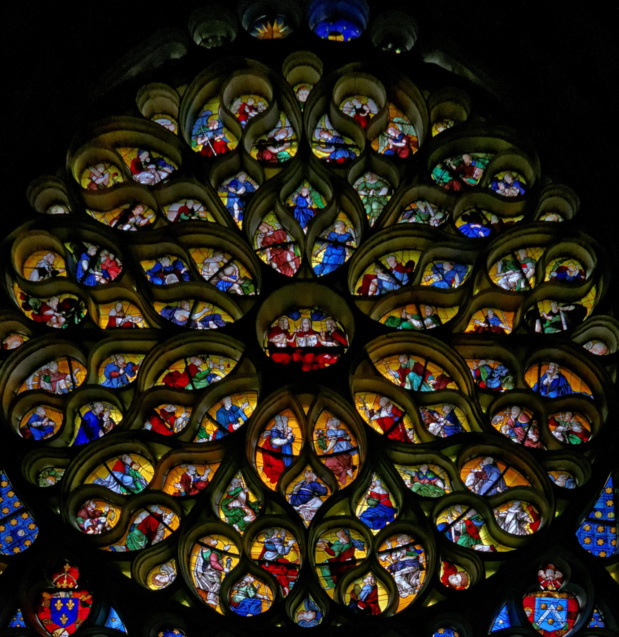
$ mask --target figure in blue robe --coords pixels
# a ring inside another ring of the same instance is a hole
[[[534,391],[545,397],[554,398],[569,395],[575,393],[566,377],[561,372],[558,364],[550,362],[547,370],[533,388]]]
[[[320,276],[330,273],[345,263],[346,259],[346,244],[350,245],[354,240],[354,236],[351,231],[346,231],[346,226],[340,219],[334,223],[334,229],[324,238],[328,243],[323,256],[322,261],[314,266],[315,273]]]

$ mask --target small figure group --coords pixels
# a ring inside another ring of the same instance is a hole
[[[326,318],[324,328],[320,333],[313,329],[312,319],[305,317],[301,318],[299,328],[292,332],[290,330],[290,323],[288,317],[283,316],[278,319],[277,324],[270,329],[267,335],[268,350],[271,357],[275,362],[287,365],[293,363],[300,364],[302,371],[309,371],[326,367],[334,363],[340,358],[341,352],[348,344],[347,337],[332,318]],[[322,351],[312,351],[317,349]]]
[[[152,186],[166,179],[176,168],[162,157],[154,154],[144,149],[138,149],[136,157],[131,160],[130,165],[130,171],[134,180],[141,184]]]
[[[28,278],[29,281],[38,282],[57,276],[63,273],[64,269],[55,267],[56,255],[52,252],[48,252],[41,257],[31,271]]]

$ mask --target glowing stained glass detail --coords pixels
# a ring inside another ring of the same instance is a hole
[[[509,534],[521,536],[531,535],[539,530],[541,522],[541,516],[536,507],[529,503],[521,500],[513,500],[505,503],[493,509],[493,513],[499,527]]]
[[[359,155],[360,151],[352,139],[336,131],[331,122],[328,115],[324,114],[318,121],[312,135],[311,145],[312,151],[317,158],[328,163],[333,163],[339,165],[348,163]]]
[[[344,599],[347,606],[353,613],[361,615],[380,615],[386,608],[389,601],[389,594],[381,580],[376,577],[373,573],[369,572],[364,576],[351,582],[347,588],[344,595]]]
[[[64,243],[68,251],[70,270],[80,284],[90,287],[102,286],[110,283],[119,277],[122,272],[123,266],[120,260],[110,251],[92,243],[84,242]]]
[[[167,254],[154,259],[142,260],[140,264],[145,274],[147,279],[152,285],[161,286],[168,286],[185,281],[189,281],[191,277],[186,263],[180,258],[175,255]]]
[[[449,627],[441,627],[432,634],[432,637],[460,637],[460,633],[456,629]]]
[[[442,225],[449,217],[449,211],[440,208],[436,205],[426,200],[416,200],[404,208],[396,223],[413,223],[438,227]]]
[[[332,225],[324,230],[314,244],[311,260],[312,268],[317,276],[326,275],[334,271],[346,262],[352,255],[358,244],[355,230],[350,219],[345,214],[340,212]]]
[[[144,359],[144,354],[122,353],[116,353],[105,359],[99,368],[98,373],[98,384],[104,387],[115,388],[122,388],[127,386],[136,380],[139,369]]]
[[[608,355],[611,351],[607,344],[599,339],[593,339],[583,344],[583,348],[593,355],[600,356]]]
[[[255,295],[256,289],[253,280],[246,267],[236,258],[218,248],[192,248],[189,252],[199,269],[203,279],[223,292],[239,295]]]
[[[577,539],[581,546],[588,552],[597,557],[603,558],[612,556],[616,553],[618,536],[616,518],[616,509],[614,499],[614,481],[611,475],[607,480],[594,505],[587,513],[585,518],[576,532]]]
[[[98,485],[120,495],[131,495],[139,493],[146,489],[154,477],[154,468],[150,461],[138,454],[131,453],[111,457],[101,464],[85,479],[84,483]]]
[[[431,132],[433,137],[438,135],[443,132],[455,126],[457,122],[454,120],[447,118],[440,120],[436,121],[432,124],[432,128]]]
[[[399,602],[395,612],[399,612],[408,606],[419,592],[426,578],[426,554],[422,545],[410,535],[403,533],[392,536],[381,542],[378,554],[379,563],[390,575],[394,580],[398,590]]]
[[[458,218],[455,223],[456,227],[461,234],[470,238],[484,238],[494,234],[501,233],[509,227],[523,220],[525,215],[519,215],[507,218],[505,217],[500,217],[493,213],[475,206],[464,211]]]
[[[29,376],[17,391],[18,394],[29,390],[39,390],[54,395],[60,395],[70,393],[82,384],[85,380],[87,371],[84,365],[73,357],[63,357],[50,361],[43,365]]]
[[[316,570],[321,586],[332,599],[337,584],[349,571],[357,566],[367,555],[367,547],[362,535],[358,531],[344,527],[336,527],[322,533],[317,540],[315,548],[315,560]]]
[[[268,165],[275,165],[287,162],[296,155],[298,148],[298,139],[290,121],[284,112],[280,112],[279,121],[275,128],[274,128],[266,134],[258,137],[253,144],[250,151],[250,155],[256,160]]]
[[[536,265],[543,252],[543,248],[521,248],[514,251],[493,264],[489,271],[489,275],[492,282],[503,289],[510,291],[524,291],[532,289],[535,285],[535,281]]]
[[[456,289],[463,285],[467,280],[472,270],[472,266],[465,264],[452,261],[441,261],[435,260],[428,263],[422,275],[421,285],[443,289]]]
[[[15,283],[13,287],[14,296],[22,312],[30,319],[36,323],[57,329],[64,329],[80,323],[86,315],[87,311],[84,302],[77,296],[70,294],[61,294],[46,298],[42,298],[31,296],[25,292]]]
[[[264,217],[258,227],[253,238],[254,249],[261,260],[285,276],[292,277],[300,267],[301,261],[301,253],[295,238],[285,230],[273,212]]]
[[[166,628],[157,634],[157,637],[187,637],[185,632],[179,628]]]
[[[152,504],[140,510],[131,518],[128,530],[118,542],[104,549],[114,552],[128,552],[142,550],[162,542],[178,529],[180,524],[180,517],[170,509],[162,505]]]
[[[447,307],[435,306],[424,304],[411,303],[404,306],[399,306],[382,316],[379,321],[389,328],[404,330],[419,330],[423,331],[433,329],[440,326],[445,323],[449,322],[458,312],[459,308],[458,306]]]
[[[542,362],[528,368],[525,374],[525,380],[528,386],[541,396],[548,398],[556,398],[573,394],[578,394],[593,398],[592,391],[584,381],[573,372],[555,362]]]
[[[482,552],[504,552],[513,550],[512,548],[501,544],[492,538],[488,526],[479,512],[470,506],[462,504],[456,504],[440,511],[436,519],[436,526],[439,532],[452,542],[462,547]],[[451,587],[450,583],[446,584]]]
[[[65,637],[74,633],[83,623],[90,613],[92,604],[92,594],[87,590],[79,587],[79,571],[67,562],[61,571],[54,573],[52,577],[53,586],[44,590],[39,594],[35,609],[36,615],[40,623],[51,636],[60,635]]]
[[[353,481],[356,477],[359,469],[358,448],[357,440],[347,425],[328,411],[323,411],[318,418],[314,427],[312,439],[314,449],[319,459],[335,476],[342,487]]]
[[[357,504],[355,513],[359,519],[375,533],[389,524],[394,521],[398,513],[398,509],[395,503],[394,498],[390,491],[388,490],[384,481],[377,473],[374,473],[369,487]]]
[[[413,444],[418,444],[420,441],[411,418],[405,412],[403,407],[386,396],[372,393],[358,392],[355,396],[355,405],[358,412],[366,423],[376,431],[391,440]]]
[[[258,115],[268,107],[268,103],[266,99],[260,95],[256,94],[244,94],[234,99],[230,106],[230,110],[234,114],[241,124],[244,129],[250,120]]]
[[[10,621],[7,628],[27,628],[21,609],[17,609],[15,614]]]
[[[170,223],[180,223],[190,221],[198,221],[215,222],[213,215],[206,209],[204,204],[200,201],[195,199],[183,198],[169,205],[163,207],[164,214]]]
[[[414,270],[421,254],[421,250],[401,250],[382,256],[374,261],[371,265],[366,268],[355,284],[355,294],[362,296],[370,296],[381,295],[401,288],[412,283]]]
[[[178,123],[175,118],[168,114],[163,113],[159,114],[155,114],[151,116],[150,120],[154,122],[174,134],[178,134]]]
[[[194,151],[208,158],[215,157],[226,153],[236,148],[238,144],[238,140],[228,129],[224,127],[220,117],[220,99],[217,97],[211,99],[204,105],[193,126],[191,136],[191,146]]]
[[[100,535],[114,528],[120,520],[121,508],[114,505],[102,499],[91,499],[82,503],[75,513],[75,520],[80,531],[88,535]]]
[[[30,337],[26,334],[19,332],[10,332],[2,341],[1,345],[1,349],[5,351],[10,351],[16,349],[28,341]]]
[[[520,174],[514,171],[501,171],[492,177],[489,187],[490,190],[503,197],[509,198],[516,197],[526,194],[526,189],[527,183],[525,178]]]
[[[220,600],[220,592],[222,583],[231,570],[235,568],[239,561],[239,549],[233,541],[226,536],[218,534],[211,534],[199,539],[192,548],[189,560],[189,566],[194,586],[201,599],[219,613],[223,613]]]
[[[65,469],[60,467],[48,467],[37,474],[37,486],[44,488],[54,486],[61,481],[65,473]]]
[[[123,160],[129,169],[133,180],[143,185],[152,186],[158,184],[166,179],[179,168],[169,159],[158,153],[142,148],[130,148],[126,147],[117,149]]]
[[[153,305],[156,312],[169,322],[180,327],[185,327],[195,330],[211,330],[221,328],[234,321],[233,317],[218,306],[211,303],[207,303],[196,299],[185,299],[178,301],[172,301],[167,303],[156,301]]]
[[[255,20],[249,32],[254,37],[261,40],[268,40],[283,39],[289,36],[293,30],[283,15],[279,14],[273,17],[261,16]]]
[[[591,301],[588,308],[584,305],[578,302],[566,303],[560,303],[555,300],[543,300],[538,302],[527,310],[524,317],[528,325],[538,333],[551,334],[558,333],[572,329],[575,326],[583,322],[590,312],[595,300],[595,290],[593,294],[586,295],[590,298],[581,299],[581,301]]]
[[[344,114],[353,119],[363,128],[365,129],[370,121],[378,112],[378,107],[375,101],[371,98],[364,95],[357,94],[349,96],[340,103],[339,108]]]
[[[295,458],[299,455],[303,439],[300,427],[295,415],[291,410],[286,409],[274,417],[268,424],[258,440],[255,459],[255,464],[261,479],[270,489],[275,489],[280,477],[287,468],[291,466]]]
[[[257,405],[258,393],[253,391],[237,393],[226,396],[212,405],[202,419],[199,429],[193,442],[202,443],[220,439],[234,432],[243,426],[253,413]]]
[[[251,178],[247,173],[241,171],[226,179],[220,183],[217,189],[217,193],[222,203],[232,217],[239,228],[242,227],[243,215],[245,208],[251,197],[259,188],[258,183]]]
[[[496,615],[491,628],[489,633],[491,633],[511,627],[511,622],[509,618],[509,614],[507,604],[504,604]]]
[[[548,471],[548,475],[552,482],[558,487],[568,489],[575,489],[578,485],[576,478],[569,472],[561,470],[555,470],[553,471]]]
[[[451,480],[446,472],[443,468],[435,464],[424,463],[413,465],[394,465],[401,477],[406,487],[416,494],[422,497],[436,498],[441,497],[446,494],[452,492]]]
[[[115,609],[111,607],[108,613],[104,626],[111,629],[117,630],[123,633],[127,633],[127,629]]]
[[[220,356],[203,354],[180,359],[173,363],[168,370],[162,373],[155,384],[159,386],[165,386],[176,389],[183,389],[191,391],[199,390],[219,381],[230,373],[236,364],[235,360]]]
[[[122,328],[127,329],[146,328],[147,324],[140,309],[134,304],[126,301],[117,301],[115,302],[98,305],[99,315],[97,323],[101,329],[113,329]]]
[[[388,107],[389,113],[389,121],[386,130],[379,134],[372,142],[372,149],[376,152],[384,156],[405,159],[417,152],[419,146],[419,142],[416,129],[407,116],[399,109],[394,104],[390,103]]]
[[[249,573],[232,585],[229,595],[230,607],[233,612],[244,617],[249,617],[257,615],[267,611],[273,602],[274,593],[266,583],[253,575]]]
[[[277,581],[284,597],[290,593],[298,577],[301,559],[301,551],[297,539],[289,530],[281,527],[268,527],[259,533],[253,541],[250,552],[252,560],[273,576]]]
[[[377,370],[384,378],[397,385],[413,391],[427,392],[438,391],[444,389],[458,389],[457,385],[445,370],[425,357],[400,354],[372,361]]]
[[[437,164],[431,171],[431,179],[446,190],[458,192],[478,185],[490,160],[493,155],[486,153],[465,153],[461,155],[447,158]]]
[[[348,338],[342,326],[331,317],[318,309],[300,308],[280,317],[272,323],[265,337],[264,346],[267,353],[277,364],[299,366],[302,372],[325,368],[337,362],[348,347]]]
[[[302,111],[305,104],[314,86],[313,84],[307,82],[303,82],[294,86],[293,90],[301,108]]]
[[[499,308],[483,308],[474,312],[465,330],[466,333],[491,334],[509,334],[512,332],[515,313],[503,310]]]
[[[465,590],[469,588],[471,583],[471,577],[467,570],[460,566],[452,562],[445,560],[441,560],[440,577],[440,581],[444,586],[453,590]]]
[[[161,590],[168,587],[176,580],[177,572],[176,560],[172,559],[164,563],[154,567],[147,573],[147,585],[150,590]]]
[[[123,183],[124,181],[120,168],[114,164],[107,162],[100,162],[86,168],[82,173],[79,181],[82,188],[89,190],[106,190],[119,183]]]
[[[322,623],[323,616],[323,612],[321,608],[311,596],[307,596],[300,605],[296,608],[293,619],[298,626],[305,628],[309,628],[317,626]]]
[[[548,426],[553,436],[562,443],[570,445],[579,445],[587,442],[591,436],[591,424],[585,416],[577,412],[568,411],[549,414],[548,419]]]
[[[70,214],[71,212],[70,208],[66,205],[56,203],[49,206],[44,212],[44,214],[55,215],[59,215]]]
[[[286,198],[285,203],[288,208],[305,233],[307,233],[308,226],[311,221],[327,204],[326,199],[309,181],[305,180]]]
[[[142,429],[151,431],[157,434],[167,436],[179,433],[187,427],[192,410],[192,408],[181,405],[173,404],[163,404],[154,407],[148,415]]]
[[[320,478],[316,474],[313,468],[308,465],[297,478],[292,481],[286,490],[286,499],[300,516],[306,526],[309,526],[319,509],[330,496],[332,492],[329,486]]]
[[[465,462],[460,472],[460,477],[465,486],[472,492],[479,495],[488,496],[504,492],[508,489],[523,486],[532,486],[530,481],[520,472],[507,464],[490,456],[483,457],[479,456]]]
[[[580,610],[580,605],[576,597],[570,593],[550,590],[534,591],[524,596],[523,605],[525,614],[537,632],[546,637],[560,637],[570,634],[579,616]]]
[[[370,171],[368,171],[353,182],[353,187],[357,192],[365,211],[370,227],[373,227],[393,194],[393,188],[388,180]]]
[[[70,444],[73,446],[83,445],[96,440],[109,433],[122,420],[123,414],[117,407],[109,403],[97,401],[99,402],[88,403],[80,407],[76,415],[75,422],[75,429],[73,437]]]
[[[171,468],[166,475],[165,481],[162,489],[163,492],[175,497],[181,497],[198,495],[208,487],[215,473],[219,467],[219,463],[201,464],[194,464],[184,463]]]
[[[500,361],[489,359],[466,359],[466,362],[471,372],[474,381],[478,388],[500,393],[510,390],[514,388],[514,380],[513,373],[505,364]]]
[[[22,419],[20,425],[19,432],[22,437],[29,440],[38,441],[47,439],[55,435],[59,430],[62,425],[65,413],[61,410],[47,405],[38,405],[26,413]]]
[[[551,260],[546,267],[545,277],[544,281],[550,281],[570,283],[580,283],[586,280],[587,276],[585,269],[577,259],[570,257],[562,257]]]
[[[355,7],[345,6],[335,4],[327,8],[323,15],[325,5],[321,4],[315,11],[321,11],[321,15],[317,16],[310,14],[310,27],[318,37],[332,41],[347,42],[357,38],[362,34],[366,22],[364,18]],[[311,19],[318,17],[316,22]]]
[[[86,208],[87,214],[100,223],[118,230],[132,232],[148,228],[154,224],[156,220],[156,212],[141,202],[135,202],[111,210],[103,211]]]
[[[591,628],[605,628],[606,626],[605,621],[603,615],[599,609],[594,607],[591,618],[587,626]]]
[[[442,438],[470,431],[470,426],[463,410],[459,407],[453,404],[446,403],[446,404],[431,405],[423,406],[419,408],[422,423],[432,435]]]
[[[47,250],[38,250],[29,255],[25,260],[21,269],[21,273],[23,277],[32,282],[39,282],[47,280],[54,277],[66,277],[66,267],[65,262],[61,255],[55,252]]]
[[[541,221],[553,223],[560,223],[565,221],[563,215],[559,212],[555,210],[551,210],[542,214],[539,219]]]
[[[0,554],[9,556],[20,553],[29,548],[38,536],[39,529],[23,504],[18,498],[6,473],[0,470]]]
[[[225,522],[231,525],[241,534],[246,530],[250,523],[255,520],[262,507],[262,503],[252,491],[250,490],[242,473],[238,472],[233,478],[222,495],[218,503],[218,516]]]
[[[540,434],[537,416],[532,410],[518,405],[513,405],[502,410],[494,415],[491,420],[492,427],[511,441],[525,447],[543,449],[545,448],[540,439]]]

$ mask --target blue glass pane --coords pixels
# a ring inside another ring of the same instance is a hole
[[[20,553],[30,547],[38,534],[38,528],[29,514],[18,499],[6,474],[0,470],[0,554],[9,555]]]
[[[8,625],[9,628],[26,628],[26,626],[21,609],[18,609]]]
[[[600,611],[596,608],[594,608],[592,616],[590,621],[587,627],[596,628],[604,628],[605,624],[604,619]]]
[[[124,633],[127,633],[127,630],[124,624],[120,618],[117,612],[114,608],[110,608],[107,618],[104,625],[106,627],[117,630]]]
[[[507,608],[507,604],[504,604],[497,615],[491,628],[490,633],[495,632],[511,626],[508,610]]]
[[[607,557],[612,555],[616,552],[617,542],[617,531],[615,515],[613,479],[609,477],[596,502],[576,533],[578,540],[583,548],[597,557]]]

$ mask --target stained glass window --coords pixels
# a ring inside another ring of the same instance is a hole
[[[171,636],[245,631],[367,629],[374,633],[473,636],[507,630],[556,636],[616,628],[616,566],[614,382],[619,326],[612,317],[614,297],[603,229],[590,222],[595,203],[578,218],[578,196],[558,180],[546,144],[538,156],[523,132],[500,124],[510,119],[465,67],[427,48],[412,57],[382,31],[399,20],[374,20],[388,10],[362,0],[311,1],[303,12],[276,0],[215,9],[204,19],[191,14],[189,33],[210,55],[183,40],[135,56],[90,117],[87,107],[74,140],[28,188],[26,203],[8,204],[0,326],[0,390],[2,398],[0,581],[4,597],[3,627],[61,635],[82,631]],[[245,31],[236,38],[234,7]]]

